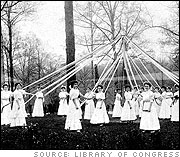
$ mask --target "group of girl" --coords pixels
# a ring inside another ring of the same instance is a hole
[[[61,90],[59,94],[59,106],[57,115],[66,116],[66,118],[65,129],[74,130],[80,131],[78,130],[82,129],[82,125],[81,127],[82,112],[80,102],[80,98],[78,97],[83,97],[85,101],[84,102],[85,108],[84,119],[90,120],[90,123],[94,124],[98,124],[109,123],[109,118],[107,113],[105,104],[103,100],[105,99],[105,95],[102,91],[103,89],[104,88],[100,85],[97,86],[98,93],[95,94],[95,93],[91,91],[91,87],[87,89],[87,93],[83,96],[80,92],[78,88],[78,84],[76,80],[71,83],[71,89],[69,93],[66,92],[66,88],[65,86],[61,86]],[[9,91],[8,88],[8,84],[4,84],[1,93],[1,125],[6,125],[10,124],[10,127],[21,126],[26,126],[26,119],[27,115],[25,107],[24,96],[29,95],[35,95],[36,99],[34,105],[32,115],[32,117],[43,117],[44,115],[43,107],[44,97],[42,91],[41,93],[41,88],[36,89],[38,90],[36,94],[29,93],[22,89],[22,85],[20,83],[16,83],[14,92]],[[94,98],[96,98],[97,102],[95,108]],[[68,96],[69,97],[69,101],[67,101]],[[13,101],[11,100],[14,99]]]
[[[179,121],[179,86],[177,85],[174,86],[175,90],[174,95],[172,92],[170,87],[161,86],[161,92],[160,94],[159,89],[157,86],[153,91],[151,85],[149,82],[145,82],[143,87],[141,87],[139,91],[136,86],[132,91],[130,86],[126,86],[124,94],[125,101],[122,108],[122,98],[120,92],[122,91],[119,89],[117,90],[116,99],[114,105],[112,116],[112,117],[116,117],[120,118],[121,121],[127,122],[131,122],[135,120],[139,117],[140,118],[140,129],[145,130],[152,130],[152,131],[161,129],[160,128],[159,121],[159,119],[169,119],[173,122],[175,121]]]
[[[123,122],[124,120],[129,121],[134,120],[141,116],[142,112],[142,96],[145,90],[145,89],[143,86],[139,91],[136,86],[132,91],[130,86],[126,86],[125,88],[125,92],[124,94],[125,100],[131,100],[125,102],[123,108],[122,105],[122,101],[121,90],[117,88],[117,92],[113,110],[112,117],[119,117]],[[174,109],[177,109],[178,111],[178,105],[176,108],[176,98],[178,97],[178,93],[179,89],[178,85],[175,85],[175,91],[177,91],[173,94],[170,87],[167,87],[167,88],[164,86],[161,87],[161,93],[159,87],[155,87],[154,90],[150,90],[153,92],[153,97],[157,114],[160,119],[170,119],[171,117],[171,121],[178,121],[178,116],[175,116],[179,113],[176,113]],[[129,104],[126,103],[128,102]],[[129,106],[131,107],[126,107]],[[127,113],[129,114],[124,114]]]
[[[152,131],[160,129],[159,118],[171,118],[171,121],[179,121],[179,86],[175,85],[176,92],[173,94],[168,86],[167,90],[165,86],[161,87],[162,93],[159,92],[159,88],[157,86],[153,92],[150,82],[145,82],[143,87],[139,90],[136,86],[132,91],[129,85],[125,86],[124,98],[124,102],[122,102],[121,90],[117,89],[116,97],[113,110],[112,117],[119,117],[122,122],[131,122],[135,120],[140,116],[140,129],[145,130],[150,130]],[[109,123],[109,118],[104,100],[106,99],[103,90],[103,86],[98,84],[97,88],[97,92],[92,92],[88,86],[85,96],[81,94],[78,88],[78,82],[74,80],[71,84],[70,92],[68,94],[65,86],[61,86],[61,90],[59,96],[60,101],[57,115],[66,116],[65,129],[70,130],[75,130],[79,132],[82,128],[81,121],[83,114],[80,106],[85,105],[84,119],[89,120],[91,124],[98,124],[101,126],[104,124]],[[3,85],[3,91],[1,91],[1,124],[10,124],[11,127],[16,126],[26,126],[26,120],[27,114],[25,109],[25,105],[23,95],[34,95],[23,90],[21,84],[17,83],[15,86],[15,91],[11,93],[8,89],[8,85],[6,84]],[[32,115],[33,117],[37,116],[40,117],[44,116],[43,108],[44,96],[39,87],[37,93],[35,94],[36,98]],[[80,104],[80,97],[84,99]],[[14,99],[11,107],[12,97]]]
[[[161,89],[162,93],[159,92],[159,88],[157,86],[153,91],[150,82],[145,82],[143,87],[139,91],[136,86],[132,91],[130,85],[125,86],[124,98],[125,100],[122,108],[122,101],[121,90],[117,88],[117,92],[113,110],[112,117],[119,117],[122,122],[131,122],[135,120],[140,116],[140,129],[144,131],[149,130],[153,132],[160,129],[159,119],[164,118],[162,119],[171,118],[171,121],[179,121],[179,86],[175,84],[175,93],[170,92],[170,88],[168,86],[167,90],[164,86]],[[76,80],[71,86],[72,88],[69,95],[69,108],[67,107],[67,116],[65,125],[65,129],[75,130],[79,131],[82,127],[81,125],[82,113],[80,101],[79,96],[83,97],[85,100],[85,106],[84,119],[89,119],[91,124],[100,124],[101,127],[104,123],[109,123],[109,117],[106,110],[106,106],[104,100],[106,99],[103,90],[103,86],[98,84],[96,93],[92,92],[90,87],[87,89],[87,93],[83,96],[78,89],[78,84]]]
[[[44,116],[43,108],[43,104],[44,98],[40,88],[38,88],[36,94],[29,93],[22,89],[22,85],[20,83],[16,83],[14,92],[9,91],[9,87],[8,84],[4,84],[1,93],[1,125],[10,125],[10,127],[21,126],[26,126],[26,117],[28,116],[25,107],[24,96],[29,95],[35,95],[36,97],[36,99],[34,105],[34,109],[32,114],[33,118],[35,116]]]
[[[87,93],[84,95],[81,94],[78,88],[78,83],[77,81],[73,81],[71,84],[71,89],[69,95],[69,102],[67,115],[65,125],[65,129],[70,130],[75,130],[79,133],[82,128],[81,122],[82,116],[82,114],[81,105],[85,104],[85,108],[84,119],[90,120],[90,123],[93,124],[100,124],[101,126],[105,123],[109,123],[109,117],[107,113],[106,108],[104,101],[105,97],[105,93],[103,91],[103,86],[99,85],[97,87],[97,93],[92,92],[90,87],[87,89]],[[84,100],[81,104],[80,102],[80,98],[81,96]],[[93,99],[95,98],[96,100],[96,106]]]

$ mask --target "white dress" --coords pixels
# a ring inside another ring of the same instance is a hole
[[[23,94],[27,93],[24,90],[20,89],[21,90],[16,90],[13,92],[13,96],[14,98],[12,110],[11,115],[11,122],[10,127],[19,126],[24,126],[26,125],[26,121],[25,117],[27,117],[27,113],[26,113],[24,100],[23,95]]]
[[[112,117],[119,117],[120,119],[122,110],[121,101],[121,96],[118,92],[116,95],[115,103],[114,101],[114,106],[113,110]]]
[[[91,119],[90,122],[92,124],[98,124],[105,123],[109,123],[109,117],[107,113],[106,107],[104,101],[103,101],[105,98],[105,93],[101,92],[100,93],[96,93],[96,98],[97,100],[96,107],[93,114]],[[103,100],[99,100],[100,99],[101,99]]]
[[[8,105],[6,104],[10,103],[10,100],[9,102],[11,95],[12,97],[12,92],[10,91],[3,91],[5,90],[1,91],[1,111],[3,106],[6,105],[8,106],[6,106],[3,108],[3,112],[1,114],[1,125],[2,125],[6,124],[4,125],[10,124],[10,118],[11,108],[11,104]]]
[[[143,94],[142,93],[144,92],[140,93],[140,94],[137,99],[138,99],[139,107],[139,116],[140,118],[142,114],[143,102],[142,96]]]
[[[171,107],[170,107],[172,103],[172,99],[168,96],[172,94],[171,93],[165,92],[163,92],[161,96],[162,96],[163,99],[162,102],[159,115],[159,118],[165,119],[166,118],[170,118],[171,112]]]
[[[170,117],[172,114],[172,106],[171,108],[173,101],[173,93],[171,92],[166,92],[167,96],[167,99],[166,97],[167,101],[168,105],[169,103],[170,109]]]
[[[156,107],[155,109],[155,104],[153,98],[154,100],[154,94],[153,92],[149,90],[149,91],[144,92],[142,93],[143,97],[143,107],[140,123],[140,129],[145,130],[159,130],[160,128],[159,120],[157,114]],[[150,112],[144,111],[144,108],[149,108],[149,106],[152,101],[152,104]]]
[[[94,100],[92,99],[88,100],[86,100],[85,107],[84,119],[90,120],[94,111],[95,107]],[[92,92],[88,93],[86,93],[85,96],[87,98],[92,98],[95,94]]]
[[[66,92],[60,92],[59,95],[60,100],[59,105],[58,111],[57,115],[67,115],[68,111],[67,97],[68,93]]]
[[[154,102],[156,109],[158,117],[159,117],[159,116],[161,105],[162,101],[161,103],[159,99],[161,96],[162,95],[158,92],[155,92],[154,95]]]
[[[32,112],[32,117],[43,117],[44,115],[43,105],[44,99],[43,93],[40,91],[39,91],[34,95],[36,95],[36,99],[34,105],[33,114]]]
[[[82,112],[80,108],[80,104],[78,96],[79,96],[79,90],[77,89],[72,88],[70,91],[69,96],[70,97],[69,100],[69,104],[68,111],[65,124],[65,129],[72,130],[78,130],[82,129],[81,120],[80,122],[81,117],[80,113]],[[76,109],[76,107],[73,101],[74,98],[74,100],[79,108],[80,109]]]
[[[122,108],[121,121],[136,120],[137,116],[136,118],[135,109],[135,108],[132,103],[132,92],[126,92],[124,93],[125,101],[124,106]],[[130,108],[130,104],[132,108],[131,110]]]
[[[134,106],[136,117],[137,115],[138,117],[140,108],[138,100],[139,92],[137,91],[133,93],[132,106],[133,108]]]
[[[178,99],[175,100],[173,105],[172,106],[172,112],[171,121],[179,121],[179,91],[178,91],[174,93],[174,96],[178,96]]]

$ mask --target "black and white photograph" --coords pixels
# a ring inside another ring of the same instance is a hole
[[[28,153],[18,154],[29,157],[179,157],[179,48],[179,1],[1,1],[1,139],[0,154],[7,150],[13,151],[18,150],[32,150]],[[7,153],[1,156],[8,156]]]

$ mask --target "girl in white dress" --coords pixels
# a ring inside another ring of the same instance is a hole
[[[16,83],[15,86],[15,91],[13,92],[13,96],[14,98],[12,110],[11,115],[11,122],[10,127],[21,126],[26,126],[26,121],[25,117],[27,117],[27,113],[26,113],[24,100],[23,95],[29,94],[32,95],[34,94],[28,93],[24,90],[23,90],[21,85],[20,83]]]
[[[79,96],[80,94],[80,96],[85,98],[80,92],[78,88],[78,82],[76,81],[72,81],[71,84],[71,89],[69,95],[69,104],[68,111],[65,124],[65,129],[70,130],[74,130],[78,132],[82,129],[81,121],[80,120],[82,117],[81,113],[82,113],[80,106]]]
[[[134,106],[135,109],[135,113],[137,117],[139,116],[139,112],[140,108],[138,100],[139,92],[137,87],[134,87],[133,93],[132,106]]]
[[[58,111],[57,115],[66,116],[67,116],[68,111],[67,96],[69,95],[66,91],[66,87],[65,86],[61,86],[61,92],[59,94],[59,99],[60,99]]]
[[[170,107],[172,103],[172,101],[171,97],[172,97],[171,93],[167,92],[169,93],[166,92],[166,87],[164,86],[162,87],[161,88],[162,92],[161,96],[162,98],[162,102],[159,115],[159,118],[164,119],[170,119],[171,111],[171,107]]]
[[[8,90],[8,84],[4,84],[3,86],[3,90],[1,92],[1,125],[6,125],[10,124],[10,116],[11,110],[12,92]]]
[[[154,93],[150,90],[151,84],[149,82],[145,82],[144,85],[145,90],[142,94],[143,106],[142,110],[142,114],[140,122],[140,129],[144,131],[147,130],[151,131],[151,133],[155,132],[155,130],[159,130],[160,128],[159,120],[157,114],[154,101]]]
[[[87,92],[85,95],[86,98],[89,98],[89,100],[86,100],[85,104],[85,108],[84,119],[90,120],[94,111],[95,107],[94,101],[93,98],[95,97],[95,93],[91,91],[91,89],[92,88],[88,87],[86,92]]]
[[[137,99],[138,99],[139,107],[139,118],[141,118],[142,113],[143,101],[142,102],[143,98],[142,100],[142,94],[144,91],[144,87],[141,87],[139,93],[139,95]]]
[[[44,115],[43,104],[44,100],[44,96],[41,90],[41,87],[38,87],[37,89],[37,93],[34,95],[36,95],[36,99],[34,105],[32,116],[33,117],[43,117]]]
[[[159,87],[155,87],[154,96],[154,102],[156,109],[158,117],[159,117],[159,113],[160,111],[162,101],[161,94],[159,92]]]
[[[174,94],[172,106],[172,112],[171,121],[174,122],[174,121],[179,122],[179,86],[177,85],[175,85],[175,90],[176,92]]]
[[[125,101],[124,106],[122,108],[121,121],[131,122],[135,120],[136,120],[137,116],[136,118],[135,109],[135,108],[132,103],[132,97],[133,95],[131,91],[129,90],[131,90],[131,86],[130,85],[126,85],[125,88],[125,94],[124,92]]]
[[[109,117],[107,113],[106,107],[104,102],[105,98],[105,93],[103,93],[103,87],[102,85],[98,85],[97,88],[98,93],[96,93],[95,97],[97,101],[95,110],[94,111],[94,112],[90,121],[91,124],[100,124],[100,126],[103,126],[104,123],[109,123]]]
[[[172,107],[173,99],[173,95],[172,88],[171,87],[167,87],[166,98],[166,100],[170,107],[170,118],[172,115]]]
[[[119,117],[120,119],[122,110],[121,102],[122,98],[120,94],[121,92],[121,90],[119,89],[117,89],[116,98],[114,104],[114,106],[113,110],[112,117]]]

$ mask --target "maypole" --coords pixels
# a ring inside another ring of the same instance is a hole
[[[121,93],[122,97],[122,103],[123,105],[125,101],[124,96],[124,87],[127,83],[127,73],[125,68],[124,57],[126,56],[123,56],[122,67],[122,78],[121,85],[121,89],[122,95]],[[127,51],[127,46],[125,41],[123,37],[122,43],[123,41],[122,45],[123,43],[123,53],[126,53]]]

